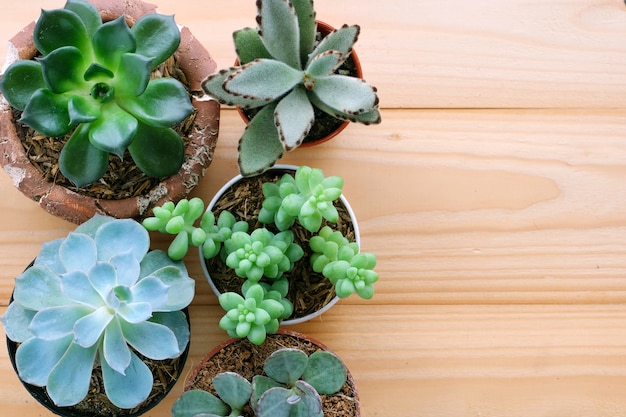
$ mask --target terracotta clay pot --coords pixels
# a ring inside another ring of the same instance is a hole
[[[141,218],[147,216],[153,207],[159,206],[168,201],[177,201],[187,196],[203,176],[212,159],[218,136],[220,107],[218,102],[204,95],[200,83],[209,74],[215,71],[217,65],[206,50],[186,27],[181,27],[181,44],[175,54],[178,63],[189,82],[192,93],[192,103],[197,112],[185,152],[185,161],[177,174],[167,178],[141,196],[117,200],[98,199],[84,195],[49,181],[30,163],[23,145],[17,135],[11,106],[0,95],[0,162],[13,181],[15,187],[50,213],[79,225],[97,213],[122,218]],[[124,14],[130,26],[142,15],[156,12],[156,6],[139,0],[90,0],[100,11],[103,21],[110,21]],[[34,21],[9,41],[6,66],[18,59],[32,59],[37,52],[33,38]]]
[[[318,139],[305,138],[300,147],[309,147],[321,144],[333,138],[343,131],[348,126],[350,122],[344,121],[337,126],[333,131]],[[353,49],[347,62],[351,62],[355,72],[354,76],[363,79],[362,67],[359,59],[355,51]],[[323,38],[336,29],[334,27],[324,22],[316,21],[318,30]],[[238,107],[237,110],[240,116],[247,125],[251,119],[243,108]],[[235,66],[239,65],[239,61],[235,60]]]
[[[332,285],[329,281],[325,288],[316,285],[315,293],[327,293],[328,297],[326,303],[318,309],[302,315],[297,315],[297,309],[293,316],[281,322],[281,324],[290,325],[301,323],[318,317],[327,311],[340,300],[335,294]],[[339,198],[340,204],[347,216],[353,231],[353,241],[360,245],[360,234],[356,216],[348,201],[343,194]],[[223,195],[236,186],[239,181],[254,181],[254,179],[248,179],[239,174],[234,177],[223,186],[215,195],[207,206],[207,211],[213,211],[218,202]],[[199,250],[201,266],[207,280],[215,295],[219,297],[222,292],[219,287],[211,276],[212,270],[212,262],[220,262],[219,256],[210,261],[206,261],[203,257],[202,252],[202,246]],[[297,166],[285,164],[278,164],[268,170],[265,174],[272,175],[272,173],[282,173],[287,172],[294,176]],[[306,274],[315,274],[326,281],[321,275],[314,272],[310,266],[309,259],[305,257],[297,262],[306,270]],[[288,276],[293,276],[294,280],[290,280],[290,286],[296,281],[304,282],[309,281],[293,271]],[[248,207],[247,210],[249,217],[241,220],[252,221],[254,224],[254,207]],[[296,306],[297,300],[289,299]],[[229,272],[229,276],[234,276],[234,274]],[[298,240],[298,233],[296,233],[296,240]],[[297,221],[295,227],[299,227]],[[303,234],[306,233],[302,227]],[[264,174],[260,174],[260,179]],[[247,204],[251,200],[246,200]],[[262,192],[259,188],[258,193]],[[304,246],[305,242],[300,245]],[[254,205],[250,202],[250,206]],[[289,294],[287,298],[291,298]]]
[[[197,365],[187,379],[184,390],[198,389],[209,390],[211,380],[217,373],[229,371],[235,372],[247,379],[251,379],[251,375],[244,375],[247,368],[253,368],[256,374],[263,374],[262,365],[265,360],[273,351],[283,348],[299,348],[309,355],[315,351],[320,350],[331,351],[328,347],[308,335],[288,330],[280,329],[276,334],[270,335],[262,345],[258,346],[251,343],[246,339],[229,339],[212,349]],[[334,398],[324,405],[332,408],[336,414],[340,409],[343,417],[357,417],[361,416],[359,397],[354,378],[344,363],[347,373],[347,380],[343,388],[338,394],[324,396]],[[217,357],[226,350],[224,357]]]

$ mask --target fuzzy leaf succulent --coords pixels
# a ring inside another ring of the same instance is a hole
[[[184,147],[182,139],[171,127],[184,120],[193,110],[188,94],[181,83],[171,78],[150,79],[152,70],[172,55],[180,44],[180,32],[172,16],[146,14],[130,28],[122,16],[104,24],[96,8],[84,0],[68,0],[63,9],[43,10],[35,26],[33,38],[41,57],[34,60],[19,60],[9,66],[0,80],[0,91],[13,107],[23,112],[20,121],[41,133],[51,137],[71,136],[62,149],[59,159],[60,171],[78,187],[100,179],[108,169],[109,153],[122,158],[127,150],[140,170],[152,177],[164,177],[176,173],[183,163]]]
[[[101,365],[106,394],[113,404],[121,408],[133,408],[147,398],[153,387],[153,375],[137,354],[156,360],[179,357],[189,343],[189,328],[186,316],[181,310],[188,306],[194,295],[194,280],[189,277],[183,263],[173,261],[162,251],[149,251],[150,240],[147,232],[139,223],[129,219],[118,219],[97,215],[64,238],[45,243],[32,266],[16,278],[14,297],[2,319],[8,338],[20,344],[16,352],[16,364],[20,379],[33,385],[46,387],[49,396],[57,406],[70,406],[79,402],[87,395],[94,364]]]
[[[301,350],[293,348],[283,348],[272,353],[266,360],[264,366],[264,374],[254,375],[251,383],[236,373],[226,372],[216,375],[212,381],[219,398],[203,390],[191,390],[184,393],[175,403],[172,409],[172,417],[238,417],[244,402],[248,402],[257,417],[324,417],[320,394],[331,395],[340,391],[347,379],[347,373],[343,364],[337,356],[327,351],[316,351],[309,356]]]
[[[330,33],[320,41],[316,41],[317,26],[312,0],[257,0],[257,17],[258,29],[246,28],[233,33],[235,47],[240,65],[225,69],[208,77],[202,84],[206,92],[224,104],[233,105],[246,109],[261,108],[247,126],[239,144],[239,165],[242,175],[248,176],[260,173],[275,163],[284,153],[301,145],[314,123],[316,109],[329,114],[337,119],[366,124],[375,124],[381,121],[376,89],[359,78],[338,73],[339,69],[350,55],[360,32],[359,25],[344,26]]]

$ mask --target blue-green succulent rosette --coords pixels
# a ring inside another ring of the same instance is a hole
[[[189,324],[183,311],[193,300],[195,285],[182,262],[172,261],[163,251],[149,251],[150,240],[148,232],[134,220],[97,215],[64,238],[45,243],[32,266],[16,278],[13,301],[1,319],[8,338],[18,344],[15,360],[19,377],[28,384],[46,388],[47,394],[56,405],[62,407],[75,405],[87,396],[94,365],[101,365],[105,394],[115,406],[126,409],[133,408],[147,399],[153,387],[153,374],[138,354],[153,360],[165,360],[179,357],[189,344]]]
[[[59,159],[60,172],[78,187],[100,180],[108,168],[110,153],[122,158],[127,150],[138,168],[150,177],[166,177],[177,173],[184,160],[184,142],[172,127],[186,119],[194,110],[185,87],[178,80],[166,77],[151,79],[153,69],[170,57],[180,45],[180,32],[173,17],[154,13],[144,15],[130,28],[123,17],[104,23],[97,9],[85,0],[68,0],[63,9],[43,10],[35,26],[33,37],[35,45],[41,56],[34,60],[19,60],[9,66],[0,80],[0,90],[9,104],[22,112],[21,121],[36,131],[51,137],[71,136],[62,149]]]

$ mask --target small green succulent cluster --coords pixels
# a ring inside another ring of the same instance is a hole
[[[285,277],[304,256],[304,249],[294,241],[293,227],[297,222],[311,232],[310,247],[313,253],[309,261],[313,270],[324,275],[335,287],[336,293],[341,299],[355,293],[366,299],[372,298],[378,275],[373,269],[377,258],[371,253],[360,253],[358,243],[349,241],[338,231],[333,231],[328,223],[337,223],[338,212],[333,203],[342,195],[343,179],[337,176],[325,177],[322,170],[300,165],[294,175],[285,174],[276,182],[265,182],[262,187],[264,198],[258,221],[266,226],[249,231],[249,224],[244,220],[237,221],[233,214],[226,210],[222,211],[217,220],[209,209],[201,215],[205,204],[197,197],[189,201],[181,200],[175,205],[171,202],[154,209],[154,216],[144,220],[143,224],[147,229],[177,235],[168,249],[168,254],[176,260],[182,259],[190,246],[201,246],[204,258],[210,259],[218,255],[238,277],[245,279],[241,293],[224,293],[219,296],[219,303],[227,312],[220,322],[220,327],[233,337],[246,337],[255,344],[262,344],[267,334],[275,333],[281,320],[289,318],[293,311],[293,304],[286,298],[290,285]],[[270,230],[270,226],[276,226],[277,234]],[[201,216],[199,227],[194,225]]]
[[[240,416],[244,407],[249,404],[257,417],[323,417],[322,401],[320,395],[331,395],[337,393],[345,384],[347,377],[345,367],[339,358],[329,351],[316,351],[309,356],[301,350],[292,348],[283,348],[272,353],[264,362],[264,375],[254,375],[251,382],[236,373],[226,372],[216,375],[212,381],[217,396],[202,390],[188,390],[173,404],[172,417],[192,417],[196,416],[219,417],[235,417]]]
[[[61,137],[71,132],[71,136],[60,152],[59,162],[61,173],[79,187],[102,178],[108,167],[110,153],[122,158],[127,149],[140,170],[152,177],[164,177],[176,173],[182,165],[184,156],[184,143],[178,134],[171,128],[189,116],[193,110],[188,94],[181,83],[171,78],[150,79],[152,70],[171,56],[180,44],[180,32],[172,16],[165,16],[157,13],[143,15],[130,29],[123,16],[104,24],[97,9],[85,0],[68,0],[63,9],[43,10],[35,26],[33,37],[35,45],[43,57],[33,60],[19,60],[9,66],[0,80],[0,90],[11,106],[23,112],[20,121],[41,133],[51,137]]]
[[[59,406],[70,406],[78,403],[87,395],[94,365],[100,363],[106,395],[117,407],[130,409],[147,399],[153,387],[153,374],[138,354],[158,361],[182,355],[189,341],[189,324],[182,310],[190,304],[194,295],[195,281],[190,278],[183,263],[173,261],[162,251],[149,251],[149,233],[132,219],[118,219],[97,215],[64,238],[45,243],[32,266],[16,279],[14,297],[2,319],[8,338],[20,344],[16,352],[16,366],[21,379],[30,384],[45,387],[52,401]]]
[[[239,143],[239,165],[242,175],[248,176],[260,173],[275,163],[284,153],[301,145],[309,133],[316,119],[316,114],[326,113],[337,119],[361,123],[367,125],[381,123],[377,90],[359,78],[339,73],[340,68],[351,54],[360,31],[357,25],[346,25],[330,33],[320,41],[316,39],[317,27],[312,0],[257,0],[258,28],[246,28],[233,33],[235,47],[240,65],[222,70],[208,77],[202,84],[206,92],[224,104],[233,105],[246,109],[260,109],[249,123]]]

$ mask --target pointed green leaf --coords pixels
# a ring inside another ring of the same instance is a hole
[[[139,123],[133,142],[129,145],[129,151],[134,161],[141,171],[152,177],[165,177],[170,176],[178,172],[184,160],[184,142],[176,132],[170,128],[162,128],[149,126],[143,123]]]
[[[251,121],[246,128],[239,142],[239,149],[238,162],[240,170],[243,176],[250,176],[258,174],[266,170],[274,164],[282,156],[284,149],[274,122],[274,112],[276,105],[272,104],[264,107]]]
[[[357,24],[352,26],[344,25],[344,26],[332,32],[321,40],[319,44],[312,53],[306,66],[308,67],[313,59],[322,54],[328,51],[336,51],[342,54],[342,59],[339,63],[340,66],[346,58],[351,54],[354,45],[358,39],[360,28]]]
[[[81,125],[76,130],[62,149],[59,159],[59,163],[62,174],[78,187],[82,186],[95,181],[102,177],[106,171],[108,166],[108,153],[101,150],[93,146],[89,140],[89,125]]]
[[[102,113],[100,118],[90,124],[89,133],[89,138],[92,145],[100,150],[117,155],[118,157],[122,158],[126,149],[133,140],[138,124],[137,119],[125,111],[113,102],[109,102],[101,107]]]
[[[313,94],[309,92],[309,98],[314,105],[314,106],[338,119],[357,123],[361,123],[365,125],[378,124],[382,121],[379,108],[375,108],[368,112],[362,113],[357,115],[344,113],[327,105]]]
[[[49,88],[53,93],[58,94],[83,88],[85,84],[83,76],[86,67],[80,50],[72,46],[67,46],[55,50],[40,60],[42,67],[43,76]]]
[[[91,96],[86,96],[76,95],[71,97],[68,106],[70,118],[72,124],[89,123],[100,117],[101,113],[100,108],[100,104],[94,100]]]
[[[104,23],[95,33],[92,39],[94,51],[97,62],[115,72],[122,56],[127,53],[135,52],[136,48],[136,41],[123,15],[114,20]]]
[[[56,95],[49,90],[43,88],[34,92],[25,108],[20,120],[39,132],[52,137],[58,137],[63,136],[69,132],[74,126],[71,122],[68,108],[69,98],[63,95]]]
[[[285,63],[295,69],[301,69],[302,65],[300,59],[300,31],[297,16],[294,8],[289,0],[280,0],[274,1],[262,0],[257,2],[260,28],[261,38],[266,48],[274,58]]]
[[[83,22],[87,31],[88,35],[90,39],[98,28],[102,25],[102,19],[97,9],[90,3],[86,1],[76,0],[67,0],[64,8],[77,14]]]
[[[53,10],[42,10],[41,14],[35,25],[33,38],[36,47],[44,56],[59,48],[66,46],[73,46],[77,48],[87,56],[91,56],[91,45],[89,35],[84,23],[78,15],[72,11],[63,9],[55,9]]]
[[[122,55],[119,66],[116,73],[115,87],[118,94],[134,96],[138,96],[142,94],[147,87],[150,80],[151,68],[151,59],[135,52]]]
[[[150,81],[146,89],[140,96],[136,97],[125,95],[118,97],[119,105],[138,119],[144,123],[152,126],[164,128],[169,127],[181,122],[193,112],[193,108],[190,98],[182,84],[176,80],[171,78],[158,78]]]
[[[224,82],[236,73],[240,71],[241,67],[232,67],[230,68],[211,75],[202,82],[203,89],[211,96],[217,100],[222,104],[241,107],[245,109],[258,107],[268,104],[267,100],[263,98],[251,97],[247,95],[233,94],[230,93],[224,89]]]
[[[32,60],[20,60],[11,64],[0,78],[0,90],[9,103],[18,110],[24,110],[32,95],[38,90],[46,87],[40,63]]]
[[[310,102],[304,87],[298,87],[293,90],[279,102],[275,112],[275,123],[279,132],[281,142],[283,142],[285,150],[289,151],[301,145],[304,139],[307,135],[315,120],[313,107]]]
[[[108,81],[116,75],[113,72],[107,68],[97,63],[93,63],[88,67],[83,76],[85,81]]]
[[[131,352],[131,361],[124,374],[118,373],[109,366],[106,361],[102,361],[102,370],[105,389],[107,396],[113,404],[121,408],[133,408],[146,399],[152,390],[153,382],[153,378],[152,373],[145,363],[135,354]]]
[[[63,406],[68,406],[73,405],[81,401],[88,393],[93,366],[97,350],[96,345],[89,348],[84,348],[72,342],[67,351],[51,372],[47,382],[47,392],[56,405]]]
[[[151,13],[143,16],[134,24],[131,30],[137,42],[137,46],[136,53],[152,59],[151,64],[153,68],[163,62],[175,52],[180,43],[180,31],[174,20],[174,16],[167,16],[157,13]]]
[[[245,95],[250,97],[254,100],[261,99],[269,102],[275,100],[290,91],[303,80],[303,72],[293,68],[286,64],[278,61],[263,59],[259,59],[243,66],[237,71],[225,80],[223,87],[226,92],[235,95]]]
[[[257,29],[249,28],[244,28],[233,33],[233,39],[238,59],[240,64],[243,65],[260,58],[273,58],[264,45]]]

